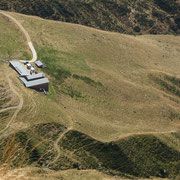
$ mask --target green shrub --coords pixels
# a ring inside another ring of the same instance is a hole
[[[130,7],[129,9],[128,6],[125,4],[123,4],[119,6],[118,9],[119,9],[118,11],[122,17],[123,16],[124,16],[130,13],[131,11]]]
[[[176,23],[179,29],[180,29],[180,17],[176,17],[175,19],[175,23]]]
[[[113,142],[105,143],[98,141],[84,134],[77,131],[69,131],[63,138],[59,144],[59,146],[66,150],[73,152],[74,156],[78,159],[79,164],[78,167],[89,168],[93,168],[111,174],[124,176],[125,175],[129,175],[139,177],[151,177],[149,176],[164,177],[175,176],[178,174],[178,170],[180,161],[180,153],[177,151],[169,147],[153,135],[140,135],[121,140],[117,142]]]
[[[141,30],[142,29],[138,26],[135,26],[134,29],[134,31],[139,33]]]
[[[152,10],[152,16],[156,17],[160,20],[165,20],[166,16],[165,13],[163,13],[160,11],[154,8]]]
[[[170,13],[174,14],[179,10],[180,6],[176,1],[177,0],[155,0],[155,3],[163,10]]]
[[[78,74],[74,74],[72,77],[75,79],[79,79],[84,81],[85,83],[95,87],[99,86],[103,86],[102,83],[98,82],[95,81],[89,78],[89,77],[77,75]]]
[[[160,85],[161,89],[166,91],[170,93],[179,97],[180,97],[180,86],[179,82],[180,80],[178,78],[165,75],[159,75],[155,76],[153,75],[148,76],[156,83],[159,85]]]
[[[82,93],[76,90],[74,90],[72,86],[63,86],[60,91],[65,94],[69,96],[74,99],[78,100],[86,98],[82,95]]]

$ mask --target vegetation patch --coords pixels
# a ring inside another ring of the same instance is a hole
[[[176,120],[180,120],[180,114],[179,113],[171,112],[169,116],[169,118],[172,120],[170,121]]]
[[[5,97],[1,99],[0,100],[0,108],[1,108],[9,101],[10,101],[11,98],[9,97]]]
[[[99,86],[103,87],[103,86],[101,82],[97,82],[89,78],[89,77],[77,75],[78,74],[73,74],[72,78],[73,77],[75,79],[79,79],[85,82],[85,83],[95,87]]]
[[[124,176],[128,174],[132,176],[141,177],[148,177],[152,176],[163,177],[175,176],[178,174],[180,159],[180,153],[173,149],[169,147],[154,136],[149,135],[145,135],[137,136],[119,141],[107,143],[103,143],[87,136],[85,134],[75,131],[69,131],[65,136],[59,144],[60,148],[73,152],[74,156],[73,157],[79,162],[77,166],[80,169],[88,168],[89,169],[97,169],[101,171],[116,175],[124,175]]]
[[[49,93],[47,95],[48,97],[55,101],[56,99],[56,94],[52,84],[52,82],[50,82],[49,85]]]
[[[180,6],[180,2],[177,0],[135,0],[97,0],[77,0],[45,0],[47,1],[39,0],[30,0],[25,3],[21,0],[0,0],[0,9],[5,10],[13,11],[30,15],[34,15],[49,19],[57,20],[74,23],[82,24],[88,26],[93,27],[104,30],[113,31],[124,33],[132,34],[135,26],[143,26],[141,32],[150,33],[157,32],[161,34],[162,33],[179,33],[179,25],[176,23],[174,23],[179,13]],[[147,13],[147,18],[140,17],[139,22],[134,23],[136,19],[134,15],[138,13]],[[161,12],[167,14],[167,16],[171,17],[172,21],[164,21],[162,15],[161,17]],[[153,32],[151,30],[152,24],[155,24]],[[152,13],[154,13],[153,18],[154,21],[150,20],[152,16]],[[152,12],[152,9],[156,9],[156,12]],[[171,26],[172,22],[175,25]]]
[[[82,93],[76,90],[74,90],[72,86],[70,86],[64,85],[61,90],[61,92],[67,95],[76,100],[83,100],[85,98],[82,94]]]
[[[173,14],[179,11],[178,6],[179,8],[179,4],[178,1],[174,0],[154,0],[155,3],[163,10],[169,13]]]
[[[37,135],[38,136],[45,138],[43,139],[48,139],[53,140],[57,139],[57,137],[67,129],[66,127],[57,123],[49,123],[45,124],[39,124],[34,127],[33,128],[33,133]]]
[[[180,78],[177,78],[172,76],[164,75],[164,79],[172,83],[180,88]]]
[[[156,17],[160,20],[165,20],[166,16],[166,14],[165,13],[154,8],[152,10],[152,16]]]
[[[1,140],[0,147],[0,151],[1,163],[6,162],[9,158],[10,166],[15,167],[31,165],[39,167],[47,167],[54,170],[67,169],[95,169],[112,175],[116,175],[124,177],[148,177],[152,176],[173,178],[178,175],[180,166],[180,152],[168,146],[156,137],[152,135],[139,135],[114,142],[114,141],[106,143],[96,140],[78,131],[72,130],[66,133],[59,142],[59,147],[61,151],[61,154],[58,160],[53,164],[50,163],[56,158],[53,143],[67,128],[57,123],[47,123],[45,124],[39,124],[29,128],[20,131],[15,134]],[[179,138],[177,133],[177,138]]]
[[[57,133],[58,133],[62,132],[65,127],[61,126],[58,126],[60,128],[57,130],[57,124],[51,124],[44,124],[35,126],[28,129],[22,130],[6,138],[1,139],[0,148],[0,155],[1,159],[0,164],[8,163],[8,166],[13,167],[19,167],[31,165],[39,167],[47,166],[50,161],[54,158],[55,154],[53,146],[53,142],[52,140],[56,139]],[[47,128],[51,129],[50,130],[48,135],[47,130],[46,128]],[[46,132],[44,134],[45,128]]]
[[[141,26],[147,26],[152,27],[154,25],[154,21],[150,19],[146,18],[149,16],[145,13],[142,14],[138,13],[135,15],[135,17],[137,21],[138,22],[139,22]]]
[[[39,53],[39,58],[45,63],[47,67],[42,69],[44,70],[44,71],[52,77],[53,77],[56,82],[55,84],[58,83],[60,84],[64,82],[64,80],[71,76],[71,72],[63,68],[59,65],[58,66],[58,61],[60,61],[60,57],[59,59],[58,54],[59,52],[57,50],[49,49],[42,49],[38,51]]]
[[[52,49],[44,48],[39,50],[38,49],[39,54],[39,58],[45,63],[47,67],[42,70],[52,77],[52,85],[51,83],[52,96],[55,96],[55,93],[62,93],[67,95],[76,100],[83,100],[85,97],[81,92],[77,90],[71,85],[66,84],[66,79],[71,79],[82,80],[82,81],[90,86],[97,87],[103,87],[102,83],[94,80],[86,76],[79,75],[74,73],[75,72],[86,72],[86,75],[89,71],[88,67],[80,57],[80,56],[72,54],[65,52],[59,51]],[[53,87],[55,87],[55,92],[53,91]],[[78,62],[78,56],[79,58],[79,64]],[[73,62],[77,61],[76,63]]]
[[[10,114],[10,112],[6,111],[2,112],[0,114],[1,121],[3,119],[1,118],[5,118],[8,117]]]
[[[180,79],[178,78],[166,75],[161,74],[159,75],[151,75],[149,76],[150,78],[151,79],[157,84],[161,87],[161,89],[170,93],[176,96],[180,97]]]
[[[50,74],[51,72],[51,70],[55,68],[55,70],[62,69],[63,69],[62,75],[63,74],[71,75],[69,73],[69,72],[76,73],[89,73],[90,71],[90,70],[82,56],[78,54],[57,50],[50,48],[42,48],[38,49],[38,55],[41,60],[47,65],[47,70]]]
[[[179,100],[175,98],[170,96],[164,95],[164,97],[168,98],[172,101],[176,102],[176,103],[180,104],[180,100]]]
[[[1,84],[0,85],[0,109],[6,106],[7,102],[9,102],[11,99],[9,92],[8,94],[8,89],[4,87],[7,85]]]

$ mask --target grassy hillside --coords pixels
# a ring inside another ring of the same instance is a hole
[[[0,15],[1,29],[0,27],[0,118],[1,122],[0,131],[5,127],[9,120],[13,115],[15,108],[18,104],[18,99],[14,94],[10,88],[7,80],[8,72],[6,69],[7,65],[3,62],[1,60],[7,60],[19,58],[21,59],[27,58],[30,56],[28,48],[26,47],[26,43],[21,32],[20,32],[16,26],[5,17]]]
[[[13,11],[30,15],[34,15],[49,19],[57,20],[81,24],[96,28],[110,31],[114,31],[124,33],[133,33],[137,34],[142,33],[161,34],[170,33],[180,33],[180,18],[179,13],[180,5],[178,0],[152,0],[148,1],[144,0],[97,0],[99,1],[93,0],[75,0],[30,0],[25,2],[22,0],[1,0],[0,5],[0,9],[4,10]]]
[[[10,115],[0,118],[1,124],[1,129],[5,129],[0,135],[0,152],[1,164],[5,163],[8,158],[10,167],[26,167],[30,166],[54,170],[60,173],[71,171],[69,177],[81,178],[81,173],[83,178],[92,175],[97,178],[103,177],[112,178],[112,175],[125,178],[140,177],[144,178],[155,177],[179,178],[179,156],[180,148],[179,128],[180,122],[179,71],[180,43],[179,36],[167,35],[154,35],[133,36],[107,32],[79,25],[54,21],[13,13],[8,13],[21,22],[30,35],[38,53],[38,58],[48,66],[42,70],[50,80],[50,93],[46,96],[30,89],[26,89],[17,78],[17,73],[10,68],[7,63],[1,63],[0,69],[1,75],[2,92],[11,91],[9,80],[15,90],[19,93],[19,97],[11,92],[14,105],[18,105],[22,97],[23,105],[19,112],[15,109],[11,109]],[[15,49],[20,58],[24,51],[29,52],[24,41],[19,49]],[[24,38],[14,25],[10,22],[5,24],[1,27],[6,29],[10,23],[13,31],[17,31],[20,35],[19,40]],[[43,174],[47,170],[41,169],[35,173]],[[8,93],[1,97],[11,102],[8,98]],[[1,57],[7,57],[6,51]],[[6,46],[7,51],[12,46]],[[11,117],[18,112],[14,119]],[[16,132],[15,139],[12,134]],[[4,74],[9,75],[9,79]]]
[[[108,33],[77,25],[47,21],[35,18],[14,14],[23,24],[30,34],[38,52],[38,58],[48,65],[43,71],[48,74],[51,81],[51,89],[52,93],[48,101],[52,100],[58,106],[64,109],[62,110],[70,116],[66,117],[73,122],[73,127],[96,138],[104,140],[111,140],[118,136],[126,133],[147,132],[175,130],[177,127],[172,124],[180,122],[176,116],[171,120],[172,114],[179,114],[179,97],[156,86],[149,74],[155,75],[158,73],[168,74],[178,79],[179,67],[179,37],[171,36],[139,36],[135,37],[116,33]],[[26,122],[31,121],[29,117]],[[40,98],[36,94],[35,98]],[[37,115],[38,119],[41,116]]]
[[[24,39],[22,34],[14,25],[14,24],[9,21],[6,17],[2,16],[0,16],[0,20],[1,24],[0,32],[1,36],[0,41],[0,59],[7,58],[5,59],[9,59],[14,58],[12,59],[19,58],[28,58],[29,56],[29,52],[26,46],[26,44],[25,39]]]
[[[76,169],[80,170],[95,169],[113,176],[117,175],[123,177],[129,178],[136,177],[148,178],[150,177],[173,178],[179,175],[180,167],[180,152],[171,147],[167,146],[166,141],[162,141],[154,135],[139,135],[121,140],[106,143],[98,141],[84,134],[77,131],[71,130],[65,134],[58,144],[61,151],[61,154],[57,160],[57,161],[52,164],[51,163],[56,156],[53,146],[53,143],[63,131],[67,128],[56,123],[49,123],[47,124],[40,124],[16,133],[15,138],[11,144],[13,137],[6,138],[0,146],[0,153],[4,152],[3,148],[9,143],[9,147],[15,148],[17,144],[23,149],[18,150],[18,153],[14,153],[13,158],[9,158],[11,162],[11,166],[17,167],[21,162],[24,166],[30,165],[42,167],[47,167],[50,169],[59,170]],[[177,138],[177,148],[180,144],[180,133],[170,133],[170,139]],[[1,155],[5,161],[6,160],[12,148],[6,150],[7,152]]]

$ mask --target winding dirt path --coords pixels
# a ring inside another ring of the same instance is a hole
[[[24,103],[23,98],[16,90],[15,90],[11,81],[9,77],[6,75],[7,77],[9,86],[12,92],[17,96],[19,100],[19,104],[16,108],[16,111],[15,112],[8,123],[4,129],[0,131],[0,133],[2,133],[7,129],[8,129],[10,125],[17,116],[18,112],[19,113],[23,106],[23,101]]]
[[[15,19],[15,18],[4,12],[0,11],[0,14],[8,18],[14,22],[19,28],[23,33],[25,36],[29,47],[31,51],[33,56],[31,60],[29,62],[31,63],[36,61],[37,59],[37,53],[34,47],[30,37],[28,33],[21,24],[20,22]],[[23,59],[22,62],[25,62]]]
[[[48,164],[49,167],[50,164],[54,164],[59,158],[61,154],[60,148],[59,148],[58,144],[62,138],[63,138],[65,134],[69,132],[71,129],[72,131],[72,127],[68,128],[57,138],[57,139],[54,143],[54,148],[57,152],[57,156],[56,157],[53,161]]]
[[[122,135],[115,139],[115,141],[119,141],[119,140],[127,138],[132,136],[141,135],[151,135],[162,134],[166,134],[175,133],[178,131],[174,130],[170,130],[172,131],[166,131],[152,132],[147,132],[133,133],[128,133],[124,135]]]
[[[4,108],[0,110],[0,113],[10,110],[19,108],[17,107],[19,106],[14,106],[12,107]]]

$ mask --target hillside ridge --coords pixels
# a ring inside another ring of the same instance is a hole
[[[12,11],[21,13],[29,15],[34,15],[39,16],[43,18],[56,20],[60,21],[76,23],[100,29],[109,31],[113,31],[128,34],[168,34],[180,34],[180,0],[152,0],[148,1],[144,0],[127,0],[129,1],[121,0],[80,0],[30,0],[25,2],[22,0],[0,0],[0,10]]]
[[[0,155],[3,153],[2,150],[11,140],[13,137],[12,147],[19,143],[23,150],[19,150],[17,155],[12,161],[12,166],[16,167],[23,157],[27,158],[24,162],[24,166],[30,166],[35,163],[37,167],[45,167],[51,170],[66,170],[70,169],[87,170],[94,169],[112,176],[118,176],[128,178],[147,178],[153,176],[163,178],[171,177],[172,178],[178,176],[180,157],[180,152],[164,143],[160,137],[164,137],[169,136],[174,137],[179,136],[179,133],[160,134],[159,137],[154,134],[145,134],[137,135],[116,141],[104,142],[99,141],[85,134],[75,130],[68,129],[64,126],[57,123],[48,123],[44,124],[38,124],[27,129],[23,129],[14,135],[10,135],[4,139],[0,145]],[[47,128],[52,131],[47,132]],[[53,142],[59,142],[55,145]],[[54,150],[59,148],[57,152]],[[155,160],[158,163],[154,163]]]

